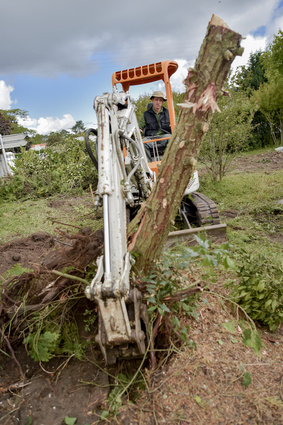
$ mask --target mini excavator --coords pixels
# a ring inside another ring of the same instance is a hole
[[[95,196],[95,208],[103,207],[104,239],[104,253],[97,261],[97,273],[86,289],[86,296],[98,304],[98,333],[96,338],[107,364],[114,364],[118,358],[130,358],[144,355],[146,348],[148,318],[146,305],[142,303],[142,293],[130,284],[130,270],[134,261],[127,249],[127,224],[133,217],[140,206],[149,196],[156,179],[160,162],[171,134],[142,139],[133,103],[129,91],[131,86],[163,81],[165,88],[172,132],[176,123],[170,77],[177,71],[178,65],[176,61],[163,61],[152,64],[115,72],[112,76],[113,92],[95,97],[94,104],[98,124],[97,129],[87,129],[85,136],[86,148],[98,172],[98,184]],[[186,238],[186,231],[198,232],[200,228],[221,227],[217,208],[214,202],[196,191],[199,187],[198,172],[194,171],[185,193],[179,211],[181,217],[187,230],[169,233],[172,240]],[[90,138],[93,133],[96,149],[91,149]],[[118,84],[122,85],[122,90],[118,91]]]

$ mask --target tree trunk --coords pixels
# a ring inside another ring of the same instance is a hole
[[[232,62],[236,55],[241,55],[244,50],[240,47],[241,35],[233,31],[217,16],[213,15],[208,27],[207,32],[196,61],[194,69],[189,69],[187,78],[184,82],[186,86],[186,93],[181,108],[180,117],[164,155],[159,171],[157,180],[148,199],[141,207],[136,217],[128,226],[129,242],[128,249],[136,257],[136,268],[139,273],[146,273],[161,253],[172,224],[175,218],[186,188],[196,164],[203,136],[208,129],[214,111],[219,109],[217,105],[217,98],[221,94],[223,84],[229,72]]]

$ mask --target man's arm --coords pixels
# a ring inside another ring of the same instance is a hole
[[[146,125],[145,118],[144,119],[144,115],[143,113],[139,121],[139,128],[143,131]]]

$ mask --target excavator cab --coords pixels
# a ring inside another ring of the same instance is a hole
[[[116,88],[117,84],[121,84],[124,92],[128,92],[130,87],[133,86],[151,83],[159,81],[164,81],[165,89],[172,133],[176,124],[176,121],[170,77],[178,70],[178,62],[168,60],[151,64],[116,72],[112,76],[112,84],[113,88]],[[145,146],[145,150],[149,166],[157,175],[158,173],[158,166],[160,162],[171,135],[166,134],[161,136],[151,137],[147,137],[142,140]]]

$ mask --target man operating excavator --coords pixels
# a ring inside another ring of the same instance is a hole
[[[139,126],[142,131],[144,137],[148,137],[160,135],[168,133],[171,134],[171,129],[170,124],[169,113],[168,109],[163,106],[163,102],[166,101],[165,95],[160,91],[155,91],[150,98],[152,102],[149,104],[147,109],[144,113],[139,121]]]
[[[152,139],[165,134],[169,134],[171,137],[171,129],[169,116],[169,112],[167,108],[163,106],[163,102],[167,100],[165,96],[162,91],[155,91],[150,98],[152,102],[148,105],[147,109],[142,116],[139,121],[139,127],[142,133],[144,138]],[[156,142],[156,145],[159,155],[162,151],[162,155],[168,143],[169,139],[164,139]],[[152,161],[153,159],[152,143],[145,143],[145,149],[148,161]]]

